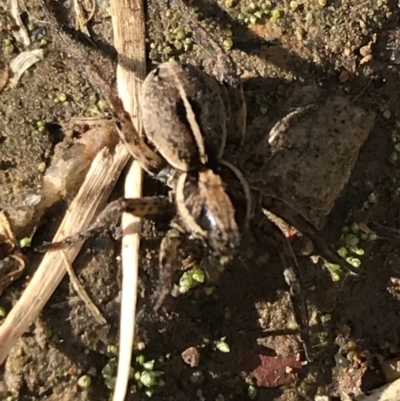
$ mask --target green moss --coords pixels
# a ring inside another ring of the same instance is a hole
[[[253,2],[248,5],[241,7],[240,12],[238,18],[246,23],[256,23],[264,18],[269,16],[271,12],[272,4],[268,0],[264,2],[256,3]]]
[[[143,353],[139,353],[134,360],[133,366],[131,366],[129,374],[129,379],[135,383],[130,383],[130,392],[134,393],[141,390],[148,396],[156,391],[160,387],[164,385],[164,382],[162,378],[163,373],[161,371],[155,370],[156,363],[154,359],[148,360]],[[112,357],[102,370],[102,374],[105,384],[109,389],[113,389],[115,385],[117,366],[116,359]]]
[[[271,14],[270,21],[275,23],[279,21],[283,16],[283,11],[279,9],[273,9],[271,12]]]
[[[5,308],[4,307],[0,307],[0,318],[4,318],[5,317],[7,313]]]
[[[80,388],[84,389],[88,389],[90,387],[91,383],[91,377],[88,375],[84,375],[79,378],[77,383]]]
[[[190,289],[199,284],[204,282],[205,278],[205,276],[204,272],[200,267],[196,266],[195,267],[191,269],[184,272],[179,281],[179,291],[182,295],[183,294],[187,293]]]

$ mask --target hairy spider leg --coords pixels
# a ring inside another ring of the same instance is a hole
[[[163,305],[166,297],[170,294],[172,287],[172,277],[173,273],[176,269],[177,255],[178,248],[182,242],[182,231],[174,227],[172,227],[166,234],[162,240],[160,245],[159,260],[159,275],[157,289],[152,298],[153,310],[156,311]]]
[[[378,239],[381,239],[389,241],[400,241],[400,230],[380,224],[376,222],[370,222],[368,225],[371,229],[377,235]]]
[[[275,197],[263,195],[261,203],[262,207],[281,218],[295,228],[300,232],[310,238],[314,245],[315,249],[318,254],[329,262],[340,265],[345,270],[354,275],[358,275],[357,270],[338,254],[328,243],[323,237],[322,233],[309,221],[291,206],[281,199]]]
[[[121,198],[110,203],[105,208],[97,217],[94,223],[89,226],[85,231],[69,236],[58,242],[44,244],[34,250],[39,252],[43,252],[48,250],[61,249],[69,246],[79,241],[84,241],[94,235],[102,232],[117,222],[120,218],[123,212],[128,212],[139,217],[144,217],[158,215],[164,213],[169,210],[173,211],[173,205],[167,197],[155,196],[153,197],[145,197],[134,199]]]
[[[92,85],[104,99],[110,111],[114,116],[120,137],[126,146],[130,154],[140,163],[141,167],[151,175],[156,175],[166,166],[166,162],[146,144],[143,138],[133,125],[131,117],[125,110],[115,87],[111,87],[109,83],[104,79],[101,73],[95,66],[91,64],[84,52],[64,31],[56,19],[50,12],[44,0],[39,0],[47,18],[50,22],[50,26],[54,29],[64,43],[65,46],[75,59],[84,74]]]
[[[299,124],[299,119],[309,112],[314,111],[318,109],[318,105],[312,104],[304,107],[299,107],[291,111],[275,124],[269,132],[267,136],[267,142],[270,147],[271,156],[277,152],[285,148],[285,146],[289,138],[289,129]]]
[[[222,82],[225,82],[232,86],[237,87],[241,86],[240,78],[237,76],[235,65],[232,59],[201,25],[199,23],[191,11],[182,0],[174,0],[178,7],[189,24],[191,29],[193,32],[193,36],[196,42],[201,45],[215,62],[217,67],[217,71],[219,74],[217,78]]]
[[[282,263],[284,279],[290,290],[290,296],[296,321],[299,325],[300,329],[300,334],[306,359],[309,363],[313,360],[309,335],[309,323],[307,306],[301,287],[300,276],[300,272],[296,256],[288,239],[278,227],[265,216],[263,224],[267,221],[269,222],[268,231],[280,257]]]
[[[174,0],[178,7],[189,24],[193,34],[194,40],[201,45],[215,64],[213,73],[220,82],[223,83],[227,92],[230,109],[229,115],[230,119],[228,130],[228,137],[230,144],[238,146],[243,144],[246,127],[246,123],[247,109],[243,91],[241,79],[237,73],[234,61],[203,27],[199,23],[190,10],[181,0]]]
[[[249,141],[245,143],[245,150],[240,153],[236,162],[238,166],[243,167],[247,161],[253,162],[254,156],[261,157],[265,166],[279,151],[287,149],[293,143],[291,135],[290,129],[298,124],[303,116],[308,114],[310,112],[317,110],[319,106],[314,104],[312,104],[305,106],[296,108],[292,110],[275,124],[268,133],[264,136],[260,142]]]

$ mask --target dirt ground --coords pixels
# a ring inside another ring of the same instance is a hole
[[[264,187],[292,202],[296,208],[315,222],[336,249],[344,249],[361,263],[358,276],[337,275],[304,255],[304,244],[294,240],[301,269],[303,290],[310,309],[310,332],[314,361],[301,366],[295,356],[303,354],[277,252],[256,238],[244,242],[237,257],[215,284],[205,283],[186,294],[168,298],[159,315],[146,314],[139,326],[142,354],[147,361],[154,360],[154,370],[163,372],[150,389],[153,400],[313,400],[320,401],[349,400],[387,382],[383,369],[386,361],[400,357],[400,269],[398,243],[377,238],[366,227],[374,222],[399,230],[400,129],[398,112],[400,87],[400,4],[393,0],[278,0],[263,9],[265,2],[193,0],[199,16],[232,55],[243,78],[248,114],[247,144],[255,146],[272,126],[292,108],[313,103],[321,105],[321,111],[305,120],[288,150],[270,162],[262,162],[263,148],[245,165],[254,185]],[[44,57],[25,73],[15,88],[7,85],[0,95],[0,208],[8,217],[18,240],[30,236],[35,228],[32,247],[50,241],[74,192],[56,202],[41,216],[36,209],[44,197],[41,191],[43,176],[59,152],[72,144],[70,123],[75,117],[105,115],[100,99],[59,40],[46,25],[40,7],[34,1],[28,0],[21,20],[29,29],[30,49],[44,48]],[[113,373],[104,372],[112,366],[118,334],[120,275],[119,257],[120,243],[107,234],[88,240],[74,265],[79,278],[107,321],[107,326],[97,324],[72,289],[68,279],[64,279],[37,320],[14,347],[5,365],[0,367],[0,398],[10,400],[109,400]],[[196,44],[168,0],[148,1],[149,68],[171,57],[204,66],[205,54]],[[159,243],[169,224],[163,218],[144,224],[141,252],[140,308],[145,307],[157,283],[157,260]],[[112,47],[111,25],[106,3],[100,1],[89,27],[97,50],[88,50],[90,59],[99,65],[106,76],[113,77],[116,60]],[[7,5],[0,4],[0,81],[9,64],[24,48]],[[28,262],[25,273],[2,293],[0,306],[9,312],[31,278],[42,256],[29,249],[23,251]],[[182,266],[187,266],[201,254],[195,244],[181,251]],[[57,2],[56,11],[72,27],[74,19],[68,3]],[[147,398],[145,385],[136,390],[134,377],[128,401]],[[145,193],[165,193],[163,186],[146,177]],[[134,371],[143,373],[147,368],[139,360],[134,363]],[[92,377],[89,389],[79,384],[84,375]],[[196,366],[192,366],[180,356],[186,349]],[[111,198],[122,196],[120,182]],[[278,361],[283,361],[284,369],[277,373]],[[7,263],[0,259],[0,274]]]

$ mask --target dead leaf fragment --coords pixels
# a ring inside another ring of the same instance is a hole
[[[31,66],[35,64],[39,61],[44,57],[44,53],[42,49],[34,49],[36,50],[26,51],[21,53],[11,62],[10,67],[13,76],[10,81],[10,87],[15,87],[26,70],[28,70]]]
[[[256,380],[256,385],[260,387],[266,387],[270,388],[277,387],[288,384],[297,379],[297,371],[302,368],[302,364],[295,354],[295,356],[282,358],[282,357],[269,356],[260,354],[251,354],[244,359],[242,365],[244,369],[248,374],[250,378]]]

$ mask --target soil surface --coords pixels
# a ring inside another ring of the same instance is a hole
[[[148,313],[146,307],[157,285],[159,244],[168,227],[168,219],[162,217],[144,223],[141,245],[140,309],[145,311],[139,323],[138,351],[128,400],[145,399],[152,393],[153,400],[313,400],[320,401],[349,400],[386,383],[385,362],[400,357],[400,271],[398,243],[382,238],[390,236],[388,229],[378,227],[375,235],[373,222],[399,230],[400,126],[398,112],[400,104],[400,5],[394,0],[311,0],[263,2],[208,0],[192,0],[199,18],[233,57],[243,81],[248,110],[246,142],[242,155],[251,154],[243,168],[252,186],[285,199],[322,229],[325,237],[360,270],[358,276],[349,276],[318,259],[301,236],[293,239],[301,270],[302,289],[309,307],[313,362],[305,363],[299,335],[278,252],[262,237],[247,235],[235,259],[214,283],[207,281],[181,296],[175,290],[157,314]],[[77,192],[77,182],[48,199],[42,190],[45,174],[61,160],[72,157],[77,141],[84,133],[86,123],[73,124],[77,117],[107,117],[104,105],[61,42],[44,21],[43,13],[35,1],[26,0],[26,10],[20,13],[32,44],[26,47],[6,5],[0,6],[0,209],[5,213],[18,240],[32,236],[32,248],[52,239],[68,203]],[[0,398],[10,400],[110,400],[118,334],[120,286],[120,242],[105,234],[87,241],[73,266],[80,280],[108,323],[99,326],[65,278],[38,318],[18,342],[0,370]],[[166,0],[149,0],[147,5],[149,68],[172,57],[207,68],[206,53],[193,42],[190,32],[174,7]],[[88,26],[93,41],[72,35],[85,44],[88,56],[112,82],[116,63],[108,5],[100,1]],[[0,305],[6,313],[16,303],[43,256],[24,248],[27,266],[21,277],[2,290]],[[266,141],[269,130],[293,108],[315,104],[317,109],[304,116],[289,131],[282,152]],[[45,56],[26,72],[14,87],[7,81],[6,70],[20,52],[42,48]],[[198,244],[189,242],[179,251],[182,271],[199,263],[202,253]],[[67,3],[57,2],[53,12],[71,28],[75,18]],[[146,177],[145,194],[167,193],[164,186]],[[10,257],[0,253],[0,274],[9,268]],[[151,387],[140,384],[146,372],[154,378]],[[112,199],[122,196],[121,183],[117,183]],[[92,378],[88,389],[81,381]],[[176,284],[183,272],[176,273]],[[143,364],[141,358],[155,363]]]

